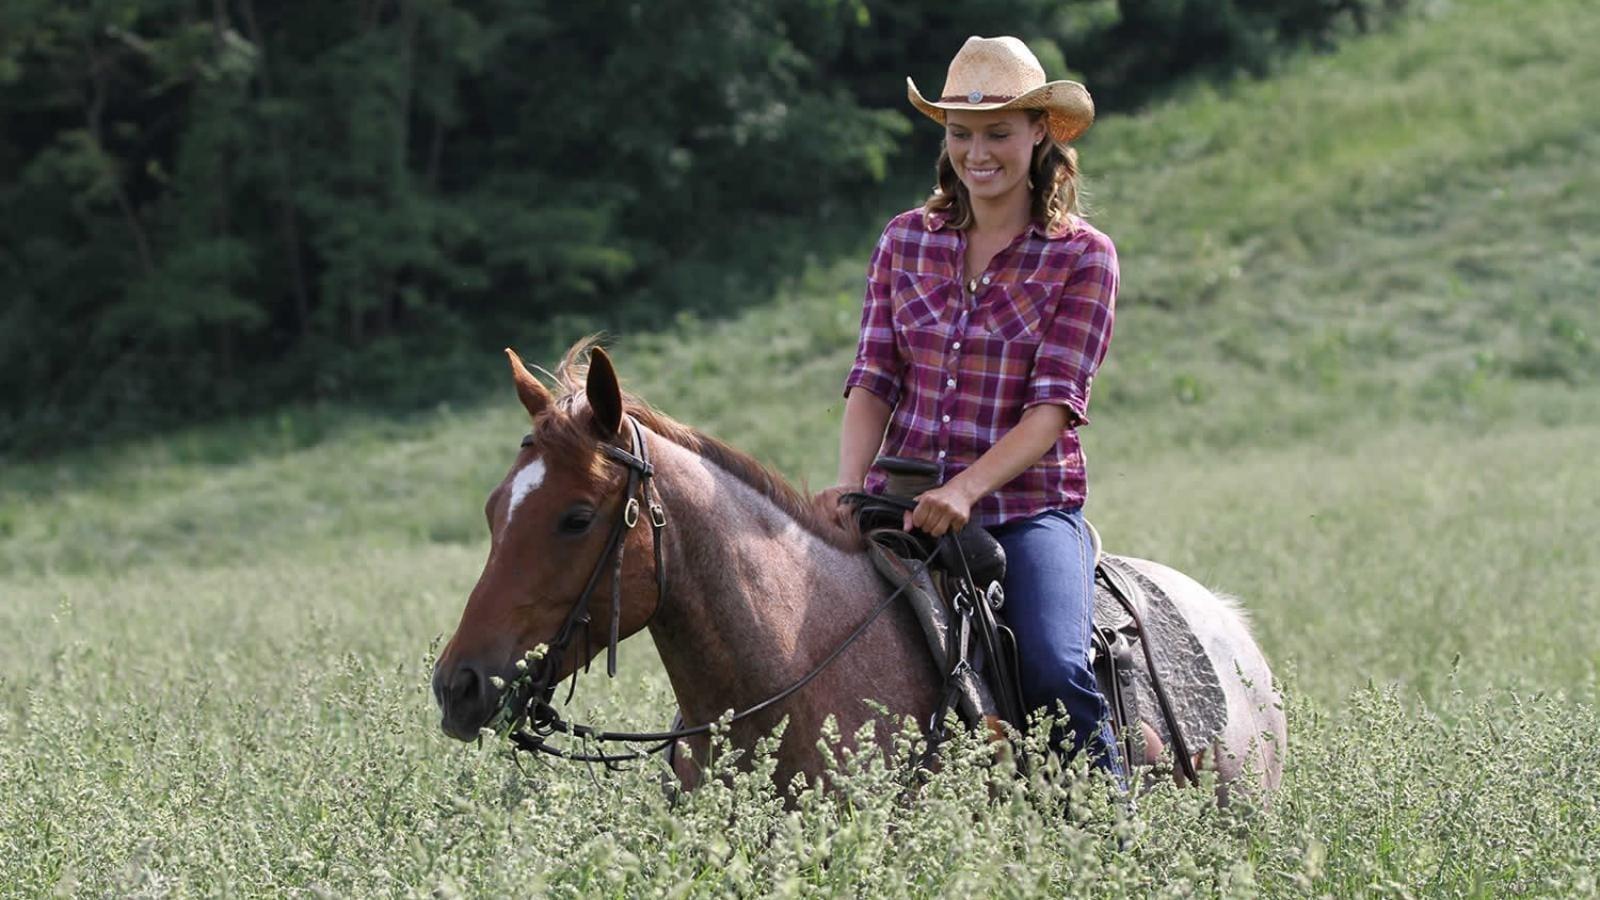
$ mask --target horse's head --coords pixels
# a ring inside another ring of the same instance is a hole
[[[432,687],[442,713],[442,729],[461,740],[472,739],[507,703],[506,689],[495,685],[496,677],[509,685],[520,674],[515,664],[537,645],[553,643],[571,615],[574,625],[568,645],[545,676],[549,686],[575,671],[609,643],[613,570],[606,553],[614,524],[625,514],[629,469],[606,453],[605,445],[630,447],[632,424],[624,421],[624,398],[609,357],[593,348],[581,388],[576,384],[576,357],[585,344],[569,353],[561,374],[573,380],[559,398],[532,376],[514,352],[507,350],[516,391],[532,420],[532,430],[503,480],[489,495],[484,509],[491,537],[488,560],[467,601],[458,628],[436,662]],[[621,637],[636,632],[648,622],[659,600],[649,528],[629,528],[623,534],[622,606],[618,624]],[[593,573],[603,565],[585,610],[574,610]]]

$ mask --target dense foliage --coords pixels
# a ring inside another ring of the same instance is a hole
[[[1309,39],[1324,41],[1397,5],[1397,0],[1193,0],[1137,3],[988,0],[951,6],[918,0],[676,0],[571,4],[514,0],[286,0],[98,0],[81,4],[17,0],[0,11],[0,448],[51,444],[122,421],[152,424],[290,397],[339,396],[431,376],[430,363],[479,336],[494,341],[560,314],[583,313],[602,324],[659,320],[674,310],[727,308],[770,293],[773,281],[830,242],[860,240],[853,223],[883,210],[882,184],[897,171],[921,172],[934,131],[908,142],[902,76],[937,86],[947,58],[969,33],[1017,32],[1033,40],[1051,70],[1083,72],[1104,99],[1134,98],[1189,72],[1259,67],[1273,49]]]

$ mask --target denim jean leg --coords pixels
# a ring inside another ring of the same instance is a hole
[[[1092,622],[1093,544],[1080,510],[1051,510],[1026,519],[1009,522],[992,530],[1007,554],[1004,617],[1017,635],[1021,686],[1029,709],[1056,711],[1058,703],[1065,708],[1071,731],[1070,747],[1074,754],[1088,744],[1094,764],[1123,779],[1122,762],[1109,727],[1109,708],[1101,695],[1089,664]]]

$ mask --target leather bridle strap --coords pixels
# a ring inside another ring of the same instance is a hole
[[[630,529],[637,523],[640,513],[639,496],[643,496],[649,508],[655,563],[655,574],[658,593],[657,608],[665,602],[667,589],[665,577],[665,559],[662,549],[662,534],[666,523],[664,507],[657,501],[651,489],[651,480],[654,475],[642,426],[630,413],[627,417],[631,427],[633,452],[629,452],[609,443],[601,445],[601,450],[610,458],[628,468],[629,477],[623,514],[614,528]],[[618,541],[615,546],[610,627],[608,638],[607,677],[615,677],[621,613],[621,590],[624,543]]]

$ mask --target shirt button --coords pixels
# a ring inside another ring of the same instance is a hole
[[[989,274],[985,274],[982,278],[982,283],[986,285],[991,283],[992,276]]]
[[[956,380],[952,378],[947,380],[947,386],[953,388],[956,386]]]
[[[952,346],[953,349],[958,350],[961,348],[961,341],[955,341]]]
[[[944,459],[946,456],[946,451],[940,450],[937,455],[939,459]]]
[[[942,423],[950,423],[951,417],[947,414],[942,416]]]

